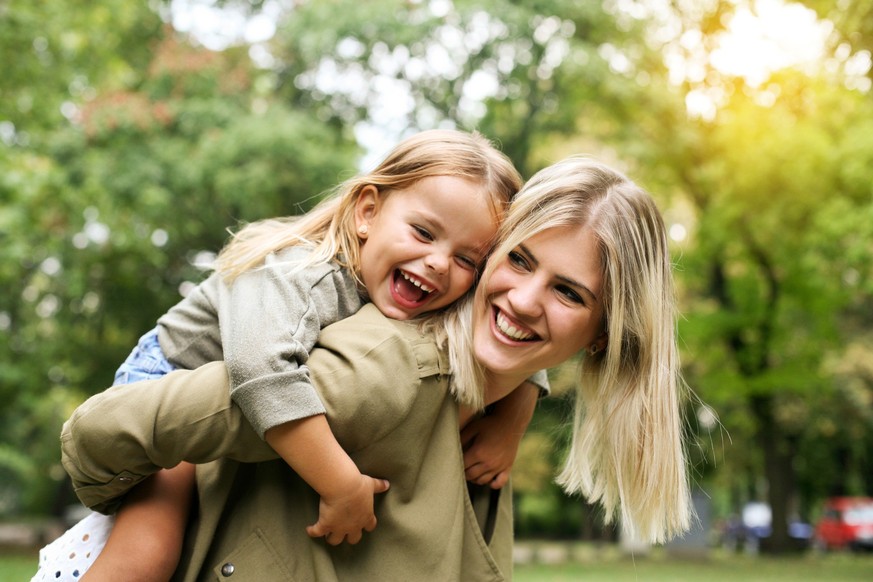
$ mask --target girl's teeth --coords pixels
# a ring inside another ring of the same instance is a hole
[[[421,288],[423,292],[429,293],[435,290],[431,287],[411,277],[405,272],[401,271],[402,277],[417,287]]]
[[[498,313],[496,320],[497,326],[500,331],[509,337],[515,340],[520,341],[528,340],[534,337],[534,334],[520,330],[509,323],[503,315],[502,313]]]

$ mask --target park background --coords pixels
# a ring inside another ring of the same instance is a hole
[[[111,383],[114,371],[144,331],[206,273],[203,268],[241,222],[306,211],[331,186],[371,165],[395,143],[412,132],[435,127],[477,129],[497,142],[525,176],[569,154],[587,153],[619,167],[654,195],[667,221],[675,264],[684,376],[694,395],[686,404],[690,470],[705,518],[703,535],[713,547],[748,502],[761,501],[772,508],[772,532],[761,552],[791,552],[790,521],[815,522],[830,495],[873,495],[873,95],[873,0],[602,0],[233,1],[189,0],[0,0],[0,522],[42,524],[63,516],[74,500],[59,461],[58,430],[77,404]],[[575,365],[571,362],[551,374],[554,395],[541,402],[513,471],[518,538],[614,542],[620,537],[595,510],[552,483],[566,447]]]

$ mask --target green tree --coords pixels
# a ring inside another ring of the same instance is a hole
[[[148,65],[153,43],[160,37],[163,21],[146,1],[105,0],[92,2],[82,0],[30,2],[26,0],[8,0],[0,4],[0,59],[4,64],[0,84],[0,135],[6,143],[39,139],[40,131],[53,129],[64,123],[64,113],[70,114],[74,103],[94,97],[97,87],[110,88],[128,87],[140,78],[140,71]]]
[[[296,106],[313,109],[321,117],[337,125],[357,127],[360,132],[376,124],[397,135],[413,129],[424,129],[447,124],[467,129],[477,128],[495,138],[525,176],[548,162],[534,157],[535,147],[551,135],[570,136],[586,121],[586,112],[597,107],[596,95],[610,72],[598,50],[607,38],[619,43],[620,31],[599,4],[557,0],[521,3],[502,0],[444,3],[414,2],[400,4],[386,0],[364,3],[342,0],[331,2],[311,2],[298,5],[284,20],[271,46],[278,63],[279,93]]]
[[[821,468],[804,462],[828,425],[818,419],[833,417],[841,410],[838,381],[827,365],[828,358],[843,351],[858,327],[845,325],[847,316],[869,304],[871,191],[870,100],[844,68],[847,58],[836,53],[830,59],[832,74],[775,73],[760,86],[712,70],[695,85],[676,86],[651,84],[644,97],[644,108],[624,107],[622,124],[640,130],[634,150],[638,173],[673,195],[674,203],[667,216],[690,229],[688,241],[678,247],[685,319],[681,327],[683,342],[687,347],[687,373],[693,387],[719,411],[734,443],[725,450],[726,464],[738,471],[722,471],[721,482],[745,488],[761,473],[767,478],[767,498],[773,510],[772,550],[788,549],[787,520],[796,491],[822,492],[809,484],[820,476]],[[688,116],[683,98],[695,89],[724,97],[712,118]],[[869,425],[869,404],[845,420],[850,435]],[[814,451],[819,459],[836,453],[821,446]],[[709,19],[691,20],[703,30]]]
[[[0,396],[5,402],[0,440],[0,467],[7,510],[45,508],[62,477],[57,444],[60,423],[84,397],[111,384],[113,373],[141,335],[204,274],[194,264],[216,252],[238,223],[270,216],[296,214],[308,209],[324,190],[355,172],[356,147],[341,133],[310,116],[280,104],[261,88],[263,71],[253,67],[244,48],[215,53],[180,42],[171,33],[164,39],[154,38],[152,59],[140,71],[139,83],[111,84],[76,102],[70,118],[40,130],[40,140],[6,145],[0,181],[0,242],[5,250],[0,276],[4,290],[0,303]]]

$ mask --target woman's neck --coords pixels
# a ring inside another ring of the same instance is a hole
[[[508,374],[497,374],[485,369],[484,373],[485,375],[484,404],[486,406],[504,398],[522,384],[531,374],[522,373]],[[467,406],[461,405],[459,411],[459,422],[461,429],[473,418],[477,416],[481,412],[473,410]]]
[[[531,374],[521,372],[517,373],[495,373],[485,369],[485,404],[487,405],[503,398],[524,382]]]

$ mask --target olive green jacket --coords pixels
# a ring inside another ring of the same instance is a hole
[[[192,371],[177,371],[163,379],[116,387],[87,400],[64,426],[62,437],[63,460],[81,500],[92,508],[109,512],[132,485],[160,467],[172,467],[182,460],[208,464],[198,467],[198,505],[189,527],[177,580],[221,580],[231,574],[233,581],[316,580],[498,581],[511,578],[512,524],[511,495],[507,488],[496,499],[488,489],[467,493],[457,421],[457,406],[448,392],[446,355],[412,324],[388,320],[369,304],[356,314],[325,329],[308,363],[336,437],[365,474],[389,479],[391,490],[376,497],[377,528],[358,544],[334,547],[306,535],[304,527],[317,521],[318,497],[259,438],[229,399],[226,370],[220,362]]]

